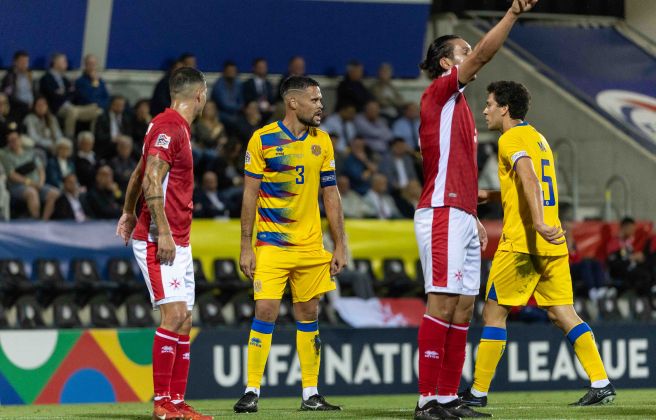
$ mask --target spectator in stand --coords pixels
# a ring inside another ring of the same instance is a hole
[[[589,258],[584,258],[579,252],[573,234],[573,226],[571,222],[565,222],[564,227],[569,254],[569,261],[571,274],[573,282],[574,293],[579,296],[583,293],[587,297],[593,301],[603,298],[606,294],[608,283],[603,267],[600,262],[595,259]]]
[[[419,150],[419,140],[420,110],[418,104],[410,102],[403,107],[403,115],[392,124],[392,131],[394,136],[402,138],[410,148],[410,150],[416,151]]]
[[[25,126],[27,135],[35,142],[35,146],[47,152],[48,155],[52,155],[54,151],[54,147],[57,141],[63,137],[57,118],[50,112],[47,100],[42,96],[38,96],[34,102],[33,111],[24,118],[23,125]]]
[[[368,153],[364,139],[360,137],[355,137],[351,144],[351,151],[344,164],[344,174],[349,178],[351,186],[358,194],[362,195],[366,194],[370,187],[370,182],[373,174],[377,172],[378,168]]]
[[[72,158],[73,150],[73,144],[71,140],[65,138],[61,138],[56,142],[54,149],[54,155],[48,159],[46,170],[46,183],[57,188],[62,188],[64,179],[68,174],[75,174],[75,165]]]
[[[184,66],[183,62],[178,57],[172,64],[155,86],[150,103],[150,110],[152,115],[156,116],[170,106],[170,95],[169,78],[174,71]],[[142,137],[141,141],[143,141]]]
[[[381,114],[389,120],[391,121],[398,117],[399,111],[404,104],[402,95],[392,82],[393,69],[391,65],[387,63],[383,63],[378,70],[378,78],[371,88],[372,95],[379,103],[381,107]]]
[[[344,166],[349,153],[350,153],[350,149],[339,150],[338,144],[342,143],[342,142],[338,133],[331,131],[328,133],[332,143],[333,147],[335,162],[335,170],[337,174],[342,174],[344,170]]]
[[[10,221],[10,215],[11,201],[9,192],[7,189],[7,175],[4,167],[0,162],[0,219],[4,221]],[[0,150],[0,157],[2,153]]]
[[[34,98],[34,83],[31,71],[29,67],[29,54],[25,51],[21,50],[14,53],[12,66],[7,72],[1,83],[1,89],[3,93],[7,95],[11,104],[12,116],[17,121],[22,121],[33,106]]]
[[[225,146],[221,155],[216,160],[211,170],[218,175],[218,188],[221,193],[230,212],[230,217],[239,217],[240,213],[242,195],[243,191],[245,147],[238,141],[231,140]]]
[[[306,64],[304,58],[301,56],[292,56],[288,62],[288,68],[287,73],[282,76],[276,90],[276,101],[281,103],[282,99],[280,95],[280,89],[282,84],[285,79],[291,76],[306,76]]]
[[[105,82],[100,76],[98,69],[97,57],[92,54],[87,54],[83,60],[83,71],[81,75],[75,82],[75,92],[74,103],[77,105],[82,105],[95,104],[102,109],[107,109],[109,102],[109,94]]]
[[[119,135],[116,140],[116,145],[117,155],[110,160],[109,164],[113,171],[115,179],[121,191],[126,191],[129,180],[132,173],[137,164],[137,161],[134,156],[133,146],[133,142],[131,137],[124,135]]]
[[[363,197],[351,189],[349,178],[344,175],[339,175],[337,178],[337,185],[342,201],[343,213],[346,218],[374,218],[377,216],[377,212],[375,208],[371,206],[371,204],[363,199]]]
[[[132,121],[130,115],[126,113],[126,99],[120,95],[116,95],[111,98],[109,109],[99,117],[96,125],[95,140],[95,151],[98,159],[104,159],[108,160],[116,155],[116,142],[119,136],[130,136],[132,133]]]
[[[8,176],[8,186],[12,201],[26,202],[30,218],[47,220],[51,217],[56,199],[59,197],[59,191],[55,188],[45,184],[45,169],[42,161],[37,158],[33,150],[27,150],[23,148],[21,136],[17,131],[10,131],[7,137],[7,146],[0,152],[0,160]],[[40,203],[44,203],[42,212]]]
[[[4,93],[0,93],[0,148],[6,146],[6,136],[9,131],[14,131],[20,129],[19,125],[20,121],[16,120],[12,113],[9,98]]]
[[[224,62],[222,77],[217,80],[212,90],[211,99],[216,103],[219,110],[222,122],[228,126],[234,126],[241,110],[244,105],[243,91],[241,82],[238,78],[238,70],[236,64],[231,61]]]
[[[98,116],[102,114],[102,110],[97,104],[93,103],[85,105],[73,105],[72,100],[74,97],[74,87],[65,74],[68,67],[67,57],[61,53],[54,53],[51,59],[49,71],[40,79],[40,92],[45,96],[48,101],[48,105],[53,113],[64,120],[64,132],[67,137],[73,138],[75,134],[76,125],[78,121],[87,122],[93,127]]]
[[[384,174],[377,173],[372,176],[371,187],[364,198],[365,202],[370,206],[376,210],[376,217],[380,219],[394,219],[401,218],[402,216],[396,205],[394,200],[391,195],[388,194],[388,181]]]
[[[186,53],[181,54],[178,60],[181,64],[181,67],[188,67],[196,69],[197,67],[197,60],[196,56],[192,53],[188,52],[184,52]]]
[[[132,126],[132,136],[134,143],[134,149],[136,156],[140,156],[144,139],[152,118],[150,111],[150,101],[146,99],[141,99],[134,105],[134,118]]]
[[[263,58],[258,58],[253,61],[253,77],[246,81],[243,85],[243,95],[244,103],[249,103],[253,101],[257,102],[263,121],[268,121],[274,110],[274,105],[276,98],[276,93],[271,82],[267,79],[268,71],[267,61]]]
[[[55,208],[52,217],[53,220],[74,220],[77,222],[83,222],[89,219],[85,194],[81,192],[76,175],[72,173],[64,177],[62,193],[55,203]]]
[[[81,185],[87,190],[91,188],[94,184],[98,162],[94,150],[93,152],[95,140],[93,133],[89,131],[83,131],[78,134],[77,141],[78,150],[75,160],[76,175]]]
[[[422,191],[422,186],[419,181],[415,179],[410,181],[406,187],[402,189],[399,197],[395,197],[397,207],[404,218],[413,219]]]
[[[227,218],[229,215],[229,210],[224,198],[218,189],[218,177],[213,171],[208,171],[203,174],[201,187],[196,189],[194,196],[194,217],[203,218],[216,218],[223,217]]]
[[[355,118],[354,123],[359,136],[363,137],[370,148],[381,156],[385,154],[388,148],[388,144],[394,136],[388,125],[387,121],[380,115],[380,105],[374,99],[366,103],[364,111],[358,114]]]
[[[218,110],[216,104],[212,101],[208,101],[205,106],[200,117],[192,124],[192,137],[195,144],[200,148],[204,150],[213,151],[214,155],[227,143],[228,138],[225,126],[220,120]]]
[[[407,145],[402,138],[394,138],[390,145],[390,153],[386,154],[380,164],[381,172],[387,177],[391,190],[392,194],[395,198],[400,196],[403,189],[407,187],[410,182],[418,179],[414,161]]]
[[[122,192],[116,182],[114,181],[113,172],[109,165],[101,165],[98,169],[95,180],[95,185],[87,193],[87,200],[91,216],[96,219],[118,219],[122,213]]]
[[[336,110],[341,109],[346,104],[353,104],[358,112],[362,111],[367,103],[373,99],[372,95],[363,83],[364,67],[360,62],[353,60],[347,66],[347,71],[343,80],[338,84],[337,91],[337,99]]]
[[[651,291],[651,279],[649,271],[645,263],[646,258],[643,252],[643,244],[636,242],[636,221],[631,217],[624,217],[620,222],[620,229],[618,235],[608,243],[607,252],[607,264],[613,285],[616,286],[619,292],[632,291],[640,295],[649,295]]]
[[[333,114],[328,116],[323,122],[321,128],[330,133],[336,133],[339,137],[339,142],[333,146],[337,150],[344,152],[348,149],[353,138],[358,134],[354,123],[354,119],[357,113],[355,106],[352,104],[344,104]]]
[[[240,113],[237,118],[235,128],[235,133],[244,146],[248,143],[254,131],[260,128],[263,124],[262,115],[256,102],[249,102],[244,108],[243,112]]]

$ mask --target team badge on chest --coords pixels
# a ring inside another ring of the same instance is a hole
[[[321,155],[321,146],[316,144],[311,146],[311,151],[313,155],[317,156]]]

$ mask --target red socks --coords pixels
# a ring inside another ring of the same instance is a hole
[[[418,380],[419,388],[419,393],[423,396],[435,395],[436,392],[445,354],[445,343],[447,335],[449,331],[449,323],[425,314],[420,325],[418,335],[419,357],[419,376]]]
[[[179,337],[177,333],[172,332],[162,328],[158,328],[155,333],[153,344],[152,364],[153,366],[153,383],[154,387],[155,401],[170,397],[170,391],[172,371],[176,360],[176,354],[178,346]]]
[[[190,337],[187,335],[180,335],[179,338],[175,360],[173,367],[170,385],[171,399],[174,403],[177,403],[184,400],[184,396],[187,384],[190,361]]]
[[[468,328],[470,323],[465,324],[451,324],[446,337],[446,341],[444,347],[444,358],[440,375],[437,387],[439,396],[452,396],[457,395],[464,363]]]

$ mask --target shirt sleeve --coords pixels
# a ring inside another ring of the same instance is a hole
[[[148,156],[157,156],[171,165],[173,161],[173,158],[181,143],[180,132],[179,128],[167,124],[163,125],[157,125],[152,127],[153,132],[151,133],[152,144],[148,150]]]
[[[524,157],[530,157],[524,143],[520,137],[512,136],[502,136],[499,142],[499,156],[500,162],[514,169],[517,161]]]
[[[245,156],[245,169],[244,171],[245,175],[258,179],[262,179],[264,170],[266,165],[263,155],[261,139],[259,134],[255,133],[251,138],[248,144]]]
[[[336,185],[336,181],[335,162],[334,152],[331,140],[326,135],[327,141],[324,142],[325,146],[324,161],[323,161],[320,173],[320,184],[322,188]]]

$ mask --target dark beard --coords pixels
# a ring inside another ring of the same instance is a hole
[[[297,116],[298,120],[305,125],[311,127],[319,127],[320,125],[320,123],[318,123],[314,122],[313,117],[309,119],[301,118],[303,117]]]

